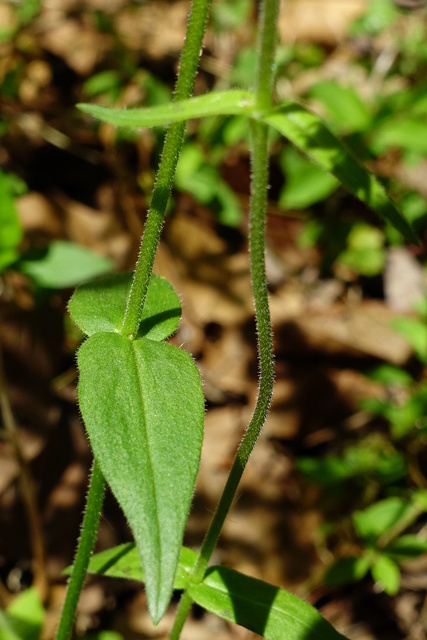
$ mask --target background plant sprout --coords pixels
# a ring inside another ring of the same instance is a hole
[[[261,5],[254,91],[215,92],[191,99],[210,4],[208,0],[193,0],[173,102],[168,105],[140,110],[120,110],[81,104],[79,108],[97,118],[122,127],[168,126],[134,277],[119,275],[79,287],[70,302],[70,315],[88,337],[79,350],[79,402],[95,457],[81,536],[56,640],[69,638],[79,595],[88,570],[119,575],[124,558],[137,564],[137,577],[146,583],[148,607],[154,624],[162,618],[175,587],[184,590],[170,638],[178,639],[193,602],[269,638],[341,637],[314,609],[288,592],[222,567],[207,567],[243,472],[266,418],[273,387],[273,351],[264,258],[268,179],[268,136],[270,127],[285,137],[408,238],[416,240],[409,225],[393,204],[376,178],[362,167],[316,115],[290,100],[273,105],[274,69],[278,0],[264,0]],[[249,118],[251,138],[251,188],[249,250],[258,335],[259,365],[259,391],[254,413],[235,458],[226,485],[199,554],[181,547],[200,457],[204,409],[200,377],[190,356],[163,341],[176,330],[180,315],[179,299],[166,280],[152,275],[153,264],[188,118],[236,114]],[[96,536],[106,480],[123,509],[135,537],[136,547],[125,546],[108,552],[100,566],[98,557],[88,564]]]

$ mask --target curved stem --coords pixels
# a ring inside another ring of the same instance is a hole
[[[201,551],[191,576],[190,583],[194,584],[202,581],[210,558],[220,534],[223,524],[233,502],[241,477],[264,424],[272,396],[274,377],[274,357],[265,265],[265,235],[269,167],[268,144],[268,126],[254,121],[251,125],[251,162],[252,166],[249,243],[252,282],[258,337],[259,369],[259,388],[257,400],[253,415],[237,453],[217,508],[202,545]],[[255,103],[262,111],[271,105],[274,80],[274,61],[277,19],[279,7],[279,0],[264,0],[261,7],[258,49],[258,63],[256,79]],[[177,640],[191,606],[191,598],[186,591],[181,600],[173,628],[169,640]]]
[[[163,150],[141,243],[139,255],[122,328],[122,334],[133,339],[137,332],[139,326],[153,267],[154,260],[163,224],[168,198],[173,185],[176,167],[186,127],[186,122],[170,124],[165,140]],[[174,101],[179,101],[191,97],[193,91],[208,15],[211,0],[193,0],[189,18],[176,86],[174,97]]]
[[[92,553],[96,538],[100,517],[105,490],[105,480],[95,458],[93,465],[82,528],[75,559],[68,586],[65,600],[57,633],[56,640],[68,640],[71,634],[77,606],[80,595],[85,579],[90,557]]]
[[[259,368],[259,388],[257,400],[253,415],[237,453],[218,505],[202,546],[201,551],[192,576],[192,582],[198,583],[202,580],[226,517],[231,506],[244,470],[264,424],[271,399],[274,380],[274,360],[265,266],[264,246],[268,177],[268,127],[259,123],[252,123],[252,176],[249,244],[250,252],[253,292],[255,305],[258,336]]]

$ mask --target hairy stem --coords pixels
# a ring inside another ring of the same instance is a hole
[[[201,551],[192,576],[192,581],[197,583],[202,580],[226,517],[231,506],[241,478],[265,421],[271,400],[274,378],[274,365],[271,327],[265,269],[264,243],[268,177],[268,127],[259,123],[252,123],[252,176],[250,225],[249,242],[253,292],[255,305],[258,336],[259,370],[259,388],[257,400],[253,415],[237,453],[220,500],[202,546]]]
[[[249,246],[252,282],[258,338],[259,370],[259,388],[257,400],[253,415],[237,453],[213,519],[204,540],[193,574],[193,582],[201,581],[238,487],[242,475],[265,421],[272,396],[274,377],[274,361],[265,264],[265,233],[269,168],[268,145],[268,126],[258,122],[251,122],[251,166],[252,170],[250,212]],[[273,62],[274,58],[275,28],[278,12],[279,0],[265,0],[261,8],[259,45],[261,50],[259,55],[256,82],[256,104],[265,109],[271,102],[271,95],[274,78]]]
[[[56,640],[69,640],[72,630],[77,606],[81,591],[83,587],[90,558],[95,542],[97,534],[105,490],[105,480],[95,458],[93,465],[90,483],[87,498],[81,533],[63,608],[57,633]]]
[[[146,297],[169,195],[172,188],[177,164],[186,126],[185,122],[171,125],[166,135],[161,160],[157,174],[150,207],[141,243],[140,252],[128,301],[122,329],[122,334],[132,339],[136,336],[141,319],[143,307]],[[105,488],[105,481],[95,459],[90,485],[81,536],[61,618],[56,640],[69,640],[79,596],[83,585],[90,557],[95,542]],[[210,0],[193,0],[188,23],[174,96],[175,101],[190,98],[192,94],[210,6]]]
[[[186,590],[181,597],[177,611],[172,629],[169,636],[169,640],[179,640],[182,629],[187,619],[191,609],[193,602],[192,598]]]
[[[47,598],[49,586],[46,571],[46,559],[44,537],[42,523],[38,508],[34,482],[30,468],[23,453],[16,424],[12,411],[6,387],[4,372],[2,352],[0,347],[0,406],[3,426],[6,436],[12,445],[19,471],[22,496],[29,526],[30,541],[34,564],[35,586],[39,589],[40,596],[43,601]]]
[[[201,582],[225,520],[232,504],[242,475],[265,421],[271,399],[274,380],[274,366],[272,336],[265,266],[265,230],[266,220],[269,164],[268,149],[268,126],[254,121],[251,125],[251,164],[252,168],[250,214],[249,246],[252,282],[258,337],[259,369],[259,391],[254,413],[238,450],[220,500],[202,546],[201,551],[190,579],[192,584]],[[258,49],[258,61],[255,90],[255,103],[260,110],[265,110],[271,105],[274,80],[274,63],[277,18],[280,0],[264,0],[261,7]],[[191,599],[188,593],[184,593],[180,603],[173,628],[169,640],[178,640],[182,628],[191,608]]]
[[[186,122],[171,124],[165,138],[162,155],[157,174],[150,207],[145,225],[141,243],[139,256],[135,271],[122,329],[122,334],[132,339],[136,336],[142,313],[152,272],[154,260],[163,224],[168,198],[173,185],[176,167],[178,160],[186,127]],[[211,0],[193,0],[188,23],[187,29],[174,96],[174,102],[189,98],[192,96],[208,15]]]

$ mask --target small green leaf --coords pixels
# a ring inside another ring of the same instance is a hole
[[[123,273],[111,275],[83,285],[77,288],[69,303],[69,311],[74,321],[86,335],[92,335],[98,332],[121,332],[128,297],[132,281],[132,273]],[[179,323],[181,315],[181,307],[179,299],[173,288],[167,280],[157,275],[152,275],[149,286],[137,337],[145,337],[159,341],[168,337],[174,333]]]
[[[357,223],[352,228],[347,239],[347,249],[338,256],[337,261],[348,266],[355,271],[365,276],[374,276],[382,272],[385,262],[384,233],[375,227],[362,223]]]
[[[109,577],[136,580],[140,582],[145,582],[145,577],[141,564],[141,560],[137,547],[132,543],[128,543],[100,553],[92,557],[88,569],[89,573],[97,574]],[[182,546],[181,550],[174,582],[174,589],[181,590],[187,589],[189,585],[189,576],[195,565],[198,555],[194,550]]]
[[[215,92],[181,101],[154,107],[131,109],[119,109],[87,104],[81,104],[77,105],[79,109],[100,120],[121,127],[141,128],[146,127],[164,127],[173,122],[180,122],[195,118],[200,118],[208,116],[227,115],[250,113],[253,108],[253,94],[249,92],[240,90],[232,90],[221,92]]]
[[[409,387],[414,381],[411,375],[403,369],[390,364],[382,364],[374,369],[368,374],[368,378],[384,385],[397,385],[403,387]]]
[[[22,229],[18,217],[14,201],[13,192],[13,178],[0,170],[0,200],[1,204],[0,227],[0,272],[15,261],[19,255],[18,248],[23,236]]]
[[[362,511],[358,511],[353,514],[353,519],[354,525],[359,536],[368,542],[372,542],[377,539],[403,518],[407,516],[412,509],[412,505],[402,498],[396,497],[390,497],[374,504]]]
[[[367,573],[370,567],[370,559],[366,555],[359,557],[347,557],[338,559],[327,571],[324,577],[324,581],[326,585],[331,587],[343,585],[363,579]]]
[[[412,228],[387,195],[384,188],[374,175],[357,162],[351,154],[343,145],[328,129],[322,120],[316,115],[296,103],[286,101],[270,112],[259,116],[262,121],[271,126],[287,138],[298,148],[317,163],[322,169],[334,175],[343,185],[348,190],[378,213],[380,217],[388,221],[401,233],[413,242],[418,242]]]
[[[354,22],[351,32],[352,35],[357,35],[364,34],[375,35],[392,25],[399,15],[397,8],[393,0],[372,0],[367,5],[365,14]]]
[[[352,86],[343,86],[331,80],[326,80],[315,84],[314,86],[310,88],[309,95],[314,97],[325,105],[334,123],[338,126],[340,130],[346,133],[351,133],[359,131],[363,131],[370,125],[371,119],[370,115],[365,103],[361,99]]]
[[[198,605],[228,621],[238,624],[262,636],[267,640],[307,640],[311,638],[318,640],[344,640],[343,636],[336,631],[320,614],[316,609],[287,591],[224,567],[213,567],[208,570],[202,584],[190,586],[189,593]]]
[[[376,154],[382,153],[389,148],[395,147],[418,153],[424,155],[427,153],[427,124],[424,116],[420,117],[408,116],[404,117],[400,116],[388,119],[383,125],[376,128],[372,136],[372,141],[371,146]]]
[[[17,596],[5,613],[0,610],[0,640],[40,640],[45,613],[37,589],[31,588]]]
[[[397,564],[392,559],[385,555],[379,555],[372,566],[371,571],[373,578],[384,590],[388,595],[393,596],[399,591],[400,581],[400,570]]]
[[[117,333],[95,333],[84,342],[78,353],[80,376],[78,388],[80,408],[93,450],[105,478],[129,522],[140,554],[146,580],[147,597],[150,614],[155,623],[159,621],[169,604],[185,526],[189,511],[200,459],[204,416],[204,401],[199,374],[190,355],[172,345],[143,338],[131,341]]]
[[[427,511],[427,490],[423,489],[418,489],[412,493],[411,498],[412,502],[416,509],[422,512]]]
[[[44,288],[53,289],[69,288],[111,271],[113,265],[110,259],[96,254],[86,248],[71,242],[59,240],[51,242],[47,247],[41,249],[33,249],[25,253],[13,267],[34,280],[37,285]]]
[[[302,155],[292,147],[287,147],[281,155],[281,164],[285,179],[285,186],[280,195],[279,202],[279,206],[288,209],[303,209],[313,204],[326,198],[337,189],[339,182],[335,177],[323,171],[315,164]]]
[[[117,99],[123,82],[117,70],[105,70],[103,71],[91,76],[83,85],[83,92],[87,97],[91,97],[106,93]]]
[[[387,555],[398,561],[403,561],[417,557],[422,554],[427,552],[427,540],[419,538],[418,536],[412,534],[408,534],[400,537],[389,544],[385,550]]]
[[[416,318],[406,317],[396,318],[392,321],[392,327],[407,339],[413,348],[418,358],[423,362],[427,362],[427,326],[425,322]]]
[[[406,471],[405,458],[400,452],[384,450],[385,443],[381,440],[366,439],[366,442],[345,449],[340,457],[329,455],[322,459],[312,458],[301,458],[298,462],[298,469],[312,481],[322,486],[334,486],[345,490],[344,481],[358,476],[366,479],[366,475],[379,479],[382,484],[386,484],[395,481],[405,475]]]

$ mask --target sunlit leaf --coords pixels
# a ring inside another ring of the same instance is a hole
[[[376,128],[372,136],[372,147],[377,154],[383,152],[387,149],[394,147],[405,149],[409,151],[425,155],[427,152],[427,123],[425,117],[400,116],[388,120],[381,126]]]
[[[212,567],[207,573],[202,583],[190,587],[189,592],[194,601],[200,606],[230,622],[240,625],[260,635],[268,640],[307,640],[311,638],[318,640],[344,640],[344,637],[340,634],[310,605],[289,592],[262,581],[249,577],[225,567]]]
[[[412,505],[405,499],[398,497],[390,497],[373,504],[362,511],[356,511],[353,515],[353,520],[356,530],[360,537],[369,542],[373,542],[392,527],[408,515],[413,509]]]
[[[145,582],[145,578],[141,563],[141,559],[137,547],[132,543],[121,545],[97,554],[91,558],[88,570],[88,572],[110,577],[135,580],[141,582]],[[174,589],[181,590],[188,588],[190,573],[193,569],[198,556],[196,552],[186,547],[182,547],[180,554],[174,582]]]
[[[371,572],[374,579],[384,590],[390,596],[394,595],[398,592],[400,584],[400,571],[398,566],[392,559],[385,555],[379,555],[375,561],[371,569]]]
[[[23,236],[21,225],[19,221],[15,205],[12,191],[11,178],[0,170],[0,200],[1,204],[0,221],[0,271],[10,265],[18,258],[19,254],[18,248]]]
[[[347,133],[365,130],[370,125],[371,117],[365,102],[361,100],[354,87],[349,85],[345,86],[339,84],[335,81],[330,80],[326,80],[315,84],[314,86],[310,88],[309,94],[324,104],[328,111],[334,124],[343,132]]]
[[[204,401],[199,374],[190,355],[172,345],[144,338],[132,341],[117,333],[95,333],[84,342],[78,353],[78,363],[80,374],[78,389],[80,408],[93,450],[103,474],[129,522],[140,554],[145,576],[149,611],[154,622],[158,622],[169,604],[185,526],[189,511],[200,459],[204,416]]]
[[[302,155],[292,147],[287,147],[284,151],[281,157],[281,164],[285,178],[285,185],[279,197],[279,206],[288,209],[302,209],[326,198],[337,189],[339,182],[335,177],[321,170],[318,165],[312,162]]]
[[[407,387],[412,384],[414,381],[411,375],[403,369],[390,364],[382,364],[368,374],[369,378],[384,385],[398,385],[403,387]]]
[[[286,101],[267,114],[259,117],[265,122],[277,130],[314,161],[324,170],[334,175],[347,189],[379,214],[381,218],[390,222],[399,231],[410,240],[418,242],[409,224],[387,195],[384,188],[374,175],[356,161],[349,151],[343,145],[328,129],[322,120],[316,115],[296,103]]]
[[[128,109],[119,109],[87,104],[78,104],[78,108],[98,119],[116,126],[138,128],[159,126],[164,127],[173,122],[180,122],[195,118],[200,118],[208,116],[241,114],[245,112],[249,113],[253,108],[253,93],[239,90],[231,90],[222,92],[215,92],[181,101],[153,107]]]
[[[132,273],[125,273],[111,275],[80,286],[73,295],[69,303],[69,311],[74,321],[87,336],[99,332],[120,332],[123,323],[126,306],[132,280]],[[162,340],[173,334],[178,326],[181,315],[181,307],[179,299],[173,288],[167,280],[157,275],[152,275],[149,286],[137,337],[147,337],[153,340]]]
[[[40,640],[45,613],[39,594],[36,588],[31,588],[17,596],[10,606],[7,608],[6,612],[0,611],[0,640]]]
[[[402,317],[400,318],[396,318],[392,321],[392,325],[400,334],[406,338],[413,348],[418,358],[423,362],[427,362],[427,327],[425,322],[413,317]]]
[[[387,554],[395,560],[402,561],[417,557],[422,554],[427,552],[427,540],[419,537],[413,534],[406,534],[392,541],[385,550]]]
[[[14,267],[32,279],[38,286],[51,289],[69,288],[106,273],[112,270],[113,265],[111,260],[99,255],[80,245],[70,242],[58,240],[52,242],[44,248],[30,250],[23,255]]]

